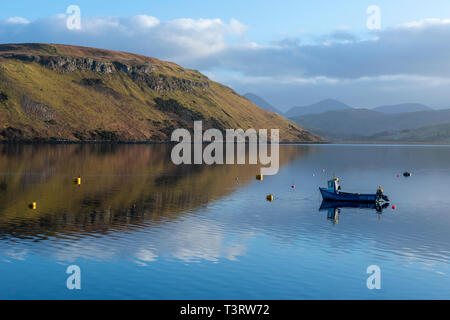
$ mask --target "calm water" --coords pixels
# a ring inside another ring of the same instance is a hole
[[[0,145],[0,299],[55,299],[100,298],[105,299],[357,299],[450,298],[450,146],[280,146],[281,169],[278,175],[265,177],[263,182],[256,181],[257,166],[173,166],[170,161],[170,148],[166,146],[131,145],[107,146],[96,145],[16,146]],[[374,192],[380,183],[391,199],[391,205],[381,212],[368,208],[344,208],[319,211],[321,200],[318,190],[334,174],[340,177],[344,191]],[[70,264],[81,267],[81,290],[68,290],[66,269]],[[366,267],[376,264],[381,268],[381,290],[368,290]],[[411,178],[396,177],[406,170],[414,172]],[[74,185],[72,178],[82,175],[82,185]],[[265,201],[266,194],[275,194],[274,202]],[[37,210],[28,209],[28,203],[37,202]]]

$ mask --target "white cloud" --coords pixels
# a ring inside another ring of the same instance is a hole
[[[130,17],[102,17],[82,19],[82,30],[70,31],[65,26],[66,15],[58,15],[51,18],[29,21],[18,17],[0,21],[0,42],[39,42],[66,43],[133,52],[176,62],[186,67],[198,69],[213,75],[218,70],[225,70],[234,76],[222,77],[228,84],[251,85],[273,83],[275,87],[284,85],[313,86],[324,89],[324,97],[335,93],[327,90],[332,85],[351,85],[357,82],[368,86],[368,82],[385,83],[395,90],[396,84],[412,82],[404,78],[414,79],[414,83],[421,79],[423,87],[442,88],[445,79],[450,78],[450,41],[450,20],[428,19],[406,23],[369,34],[366,38],[352,34],[348,28],[340,27],[313,42],[302,43],[300,39],[285,38],[269,44],[255,43],[246,37],[247,26],[234,18],[227,22],[220,19],[198,19],[184,18],[166,21],[147,15],[138,15]],[[365,92],[376,89],[360,87]],[[388,81],[388,77],[398,80]],[[290,96],[297,93],[293,91]]]
[[[395,27],[397,28],[424,28],[430,26],[434,26],[445,25],[450,24],[450,19],[444,19],[428,18],[430,19],[425,19],[417,21],[407,22],[399,25]]]
[[[138,15],[134,17],[134,20],[138,27],[147,28],[152,28],[160,24],[160,20],[152,16],[142,15]]]
[[[12,17],[5,20],[5,22],[9,24],[27,24],[31,22],[22,17]]]

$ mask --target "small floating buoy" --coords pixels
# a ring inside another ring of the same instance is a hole
[[[398,174],[395,176],[398,178],[401,176]]]
[[[396,208],[396,206],[394,204],[392,207],[392,210],[395,210]]]
[[[266,198],[266,200],[271,202],[272,201],[274,200],[274,196],[272,195],[267,195]]]
[[[326,169],[324,169],[321,171],[325,173],[326,171]]]
[[[81,185],[81,177],[78,177],[73,179],[74,184],[79,185]]]
[[[257,176],[256,174],[256,180],[263,181],[263,175],[262,174],[258,174]]]
[[[315,174],[313,172],[312,176],[315,177]]]
[[[37,203],[35,202],[33,202],[29,204],[29,208],[33,210],[36,210],[37,206]]]
[[[408,172],[404,172],[403,175],[405,177],[411,177],[412,175],[412,173]]]
[[[291,188],[294,189],[295,189],[295,185],[292,185]]]

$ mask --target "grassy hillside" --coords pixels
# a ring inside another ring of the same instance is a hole
[[[168,141],[174,128],[192,128],[194,120],[203,120],[204,128],[226,129],[231,128],[279,128],[281,142],[317,142],[321,139],[305,131],[278,115],[261,109],[229,88],[212,81],[197,71],[185,69],[175,64],[139,55],[98,49],[60,45],[34,44],[15,44],[11,45],[0,45],[0,140],[67,140],[76,141],[95,140],[146,141],[151,142]]]

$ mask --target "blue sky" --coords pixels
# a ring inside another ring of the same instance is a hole
[[[52,42],[83,45],[135,52],[173,61],[186,67],[198,69],[213,79],[231,86],[240,93],[251,91],[262,96],[284,111],[291,106],[312,103],[324,98],[335,98],[354,106],[361,107],[408,102],[419,102],[438,107],[450,107],[447,98],[450,80],[447,76],[447,59],[450,55],[450,47],[445,44],[450,36],[450,2],[445,0],[427,1],[410,0],[384,1],[352,0],[348,1],[252,0],[208,1],[204,0],[134,1],[61,1],[57,2],[47,0],[35,2],[17,0],[3,3],[0,13],[0,42]],[[69,32],[65,30],[64,15],[67,7],[73,3],[81,8],[83,27],[81,31]],[[381,11],[381,30],[369,31],[366,26],[367,17],[366,8],[371,5],[378,5]]]
[[[30,20],[52,16],[63,13],[69,5],[74,4],[80,6],[83,15],[87,17],[110,16],[130,16],[138,14],[145,14],[157,17],[161,20],[170,20],[178,18],[218,18],[227,21],[233,18],[242,22],[249,26],[249,36],[255,41],[270,41],[284,35],[298,36],[306,32],[319,34],[328,32],[341,26],[345,26],[356,32],[365,32],[366,14],[366,8],[371,5],[378,5],[382,11],[382,26],[387,27],[406,22],[428,18],[438,18],[443,19],[450,18],[450,1],[444,0],[425,1],[421,0],[387,0],[383,1],[359,0],[336,1],[332,0],[318,0],[314,1],[306,0],[229,0],[225,1],[205,0],[137,0],[129,1],[87,0],[59,1],[57,5],[51,0],[29,1],[16,0],[3,3],[0,12],[0,20],[15,16],[20,16]]]

